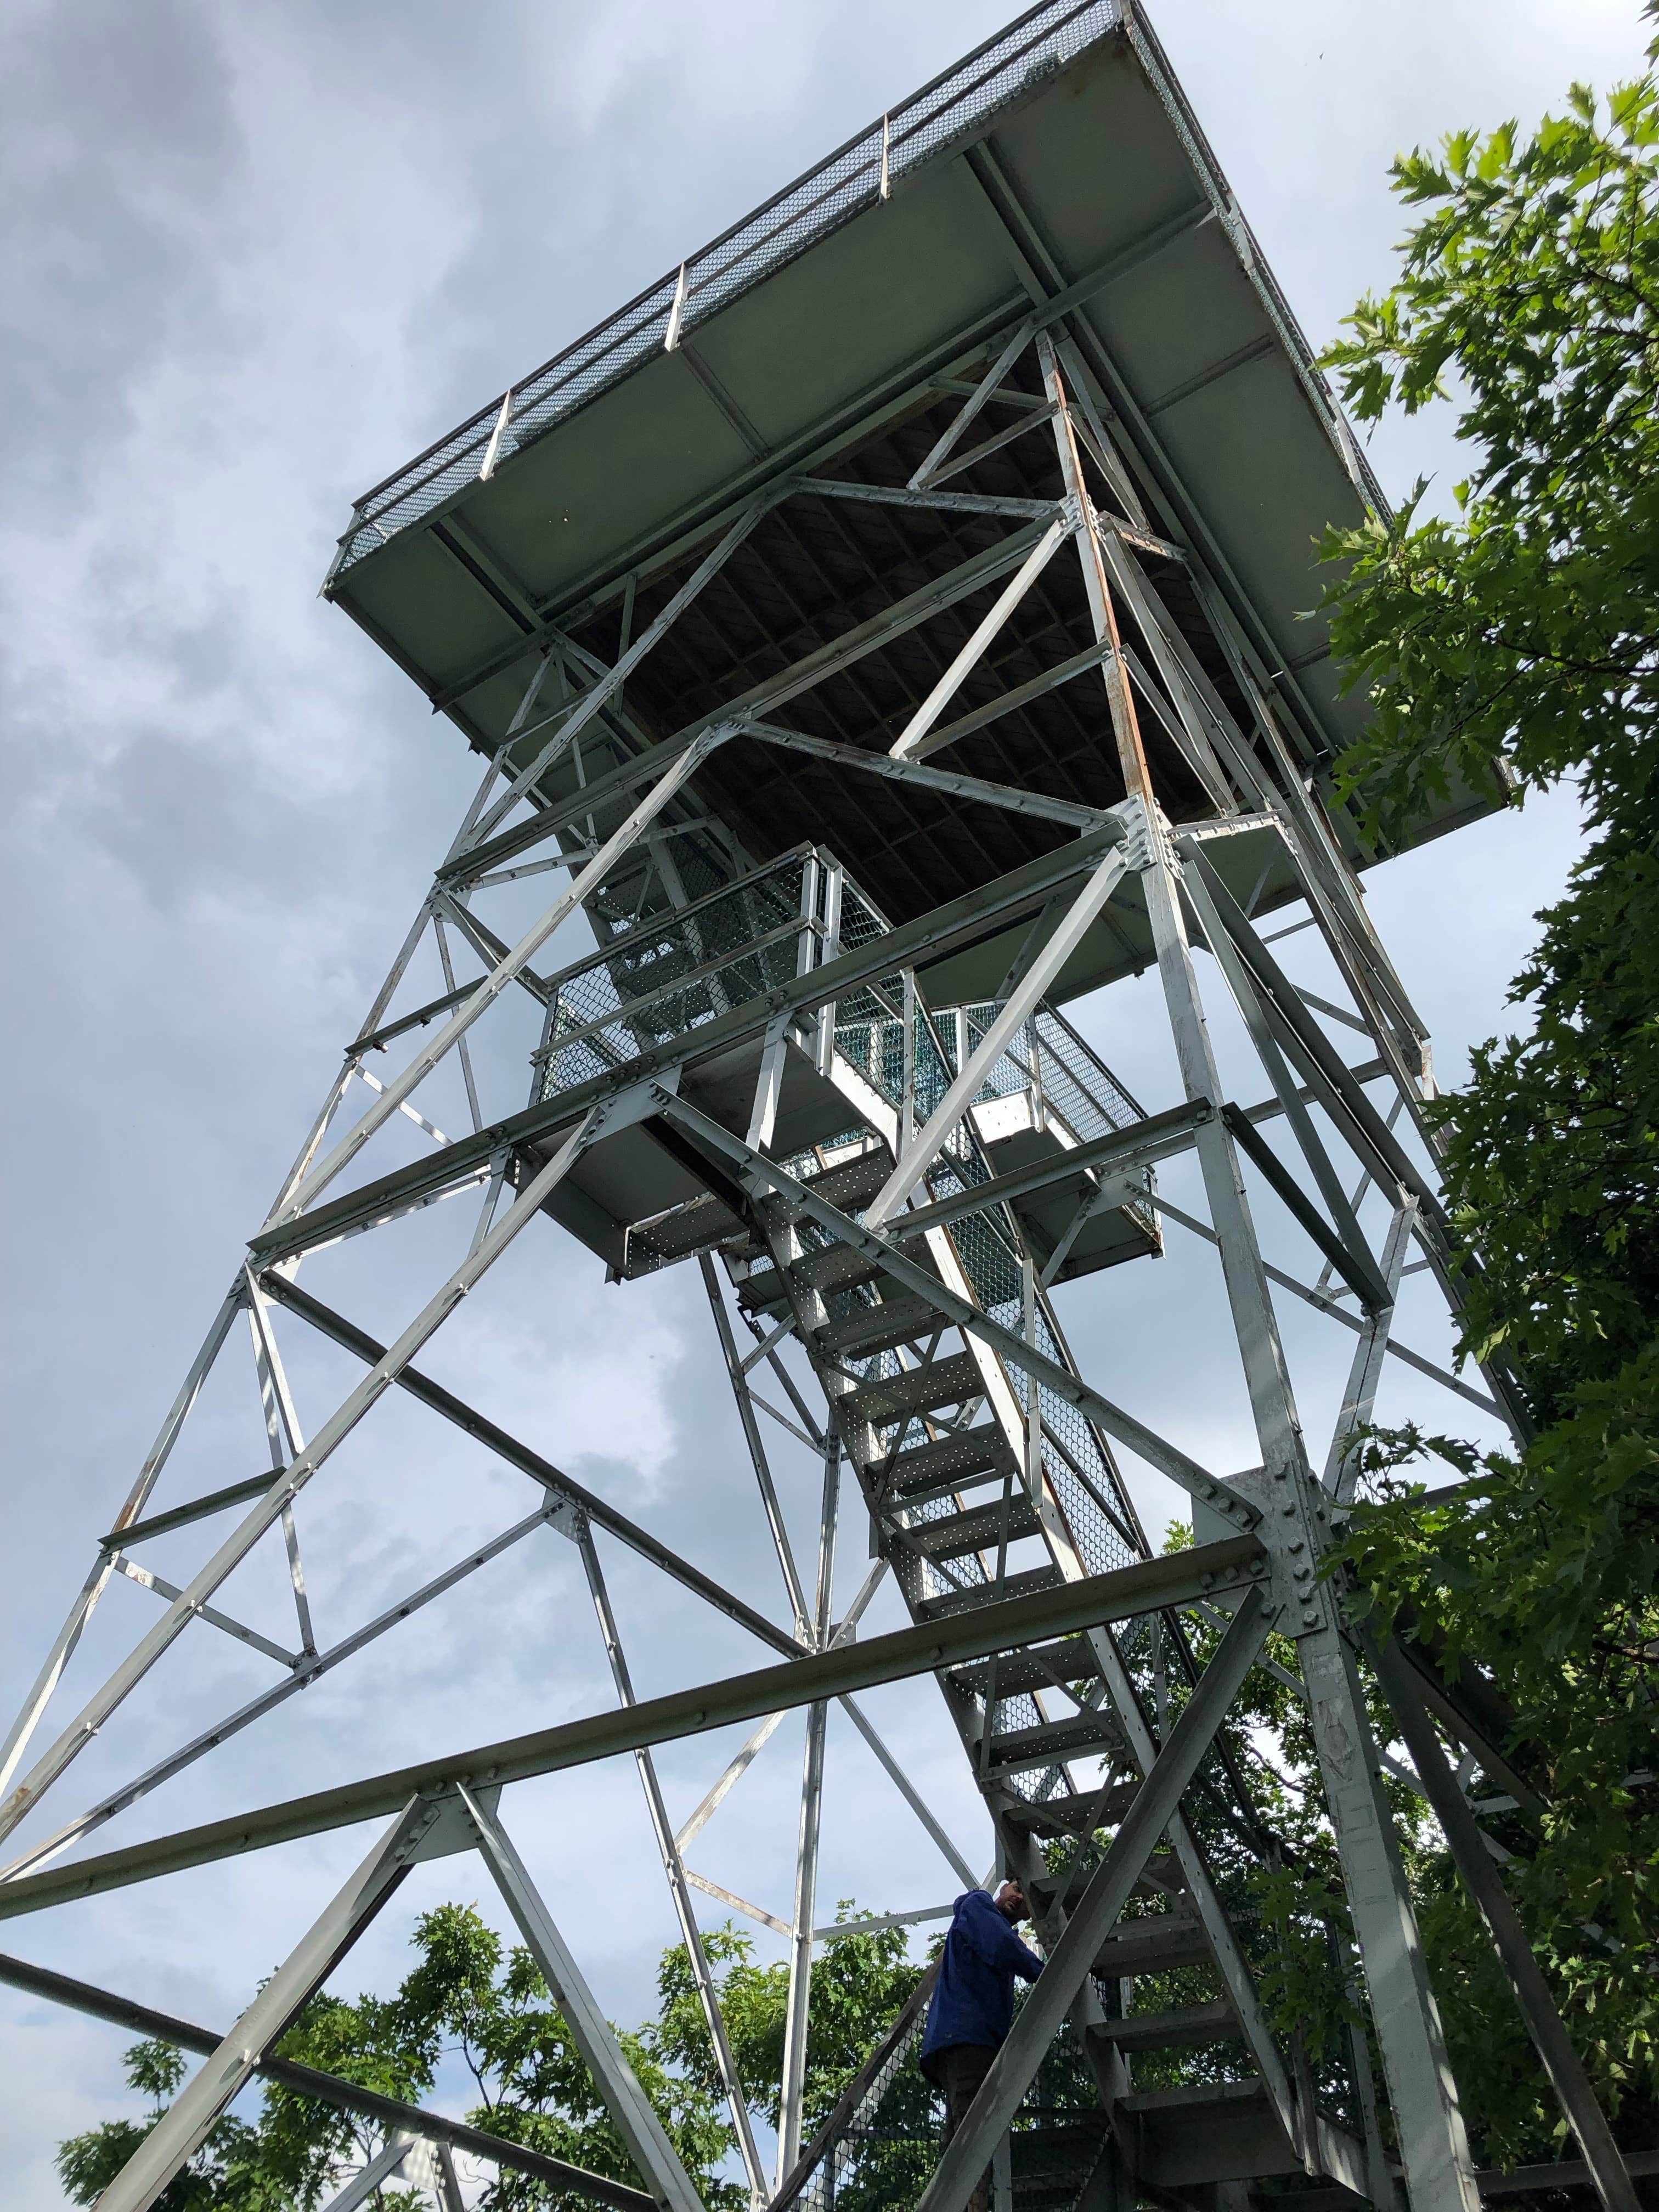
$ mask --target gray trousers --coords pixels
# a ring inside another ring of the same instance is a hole
[[[922,2070],[942,2094],[945,2106],[945,2123],[941,2143],[948,2145],[964,2118],[997,2053],[994,2046],[965,2044],[946,2046],[931,2054]],[[991,2172],[988,2168],[980,2179],[968,2201],[967,2212],[991,2212],[993,2186]]]

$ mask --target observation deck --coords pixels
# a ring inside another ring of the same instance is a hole
[[[1221,812],[1220,771],[1182,723],[1182,684],[1250,749],[1243,772],[1296,781],[1322,803],[1350,859],[1369,859],[1330,787],[1331,766],[1363,724],[1364,701],[1342,694],[1318,602],[1317,535],[1384,510],[1381,494],[1149,27],[1114,0],[1047,0],[359,500],[325,586],[487,757],[501,757],[532,806],[566,805],[584,781],[718,726],[729,738],[697,771],[696,809],[714,820],[700,890],[817,842],[854,857],[869,894],[899,924],[1054,850],[1072,831],[1052,808],[1107,809],[1126,796],[1100,694],[1101,654],[1078,565],[1056,561],[1013,607],[914,754],[1052,803],[1022,817],[946,789],[850,775],[826,747],[874,757],[890,752],[1064,501],[1047,396],[1031,359],[996,374],[1020,332],[1063,331],[1080,403],[1112,451],[1116,521],[1146,591],[1120,590],[1125,665],[1140,698],[1146,759],[1169,818],[1196,826]],[[1497,791],[1455,793],[1419,816],[1403,842],[1418,842],[1490,808]],[[1139,963],[1097,940],[1054,994],[1061,999]],[[974,431],[929,471],[957,416],[983,386]],[[1287,896],[1292,873],[1267,855],[1256,911]],[[940,988],[958,1004],[986,991],[987,976],[963,971]],[[590,714],[580,700],[621,663],[627,681]],[[581,723],[580,743],[552,747],[560,720]]]

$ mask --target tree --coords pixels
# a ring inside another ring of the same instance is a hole
[[[1478,1050],[1468,1085],[1433,1108],[1450,1212],[1470,1251],[1463,1350],[1503,1359],[1522,1378],[1538,1432],[1520,1453],[1486,1453],[1411,1430],[1373,1435],[1366,1451],[1376,1506],[1358,1516],[1346,1554],[1381,1630],[1414,1633],[1488,1671],[1516,1709],[1515,1756],[1535,1773],[1551,1803],[1541,1837],[1504,1828],[1508,1878],[1602,2094],[1644,2128],[1659,2120],[1652,1953],[1659,1820],[1655,1817],[1655,1661],[1659,1658],[1659,88],[1650,72],[1601,101],[1582,85],[1526,139],[1513,123],[1397,161],[1394,189],[1420,216],[1404,240],[1398,282],[1360,303],[1328,358],[1358,418],[1451,403],[1472,464],[1449,514],[1431,513],[1421,483],[1397,516],[1330,535],[1323,550],[1339,569],[1325,596],[1336,654],[1370,699],[1371,725],[1341,769],[1372,831],[1409,819],[1431,793],[1506,787],[1514,800],[1568,781],[1582,793],[1590,842],[1510,994],[1533,1026]],[[1467,2100],[1507,2153],[1523,2154],[1555,2119],[1504,2039],[1511,2011],[1463,1898],[1437,1861],[1423,1865],[1424,1911]],[[1470,1476],[1455,1503],[1425,1511],[1406,1471],[1428,1454]]]
[[[636,2186],[641,2179],[529,1951],[505,1944],[471,1906],[449,1903],[422,1916],[411,1937],[417,1960],[392,1998],[318,1996],[278,2045],[281,2055],[411,2103],[429,2096],[442,2060],[459,2058],[477,2092],[468,2118],[499,2136]],[[161,2212],[310,2212],[382,2146],[374,2124],[276,2084],[265,2085],[257,2122],[228,2115],[160,2201]],[[659,1972],[659,2015],[619,2039],[710,2212],[744,2212],[748,2191],[720,2175],[736,2142],[684,1946],[664,1952]],[[908,1960],[902,1932],[885,1929],[829,1942],[815,1964],[805,2103],[808,2133],[820,2123],[915,1989],[921,1970]],[[777,2124],[788,1969],[756,1964],[750,1937],[728,1925],[704,1936],[744,2090],[756,2118]],[[92,2205],[160,2117],[186,2072],[186,2061],[170,2045],[149,2040],[126,2052],[127,2081],[151,2103],[142,2119],[111,2119],[59,2146],[58,2172],[72,2202]],[[479,2200],[488,2212],[518,2212],[553,2201],[543,2183],[504,2171]],[[413,2207],[421,2199],[392,2184],[380,2193],[383,2207]]]

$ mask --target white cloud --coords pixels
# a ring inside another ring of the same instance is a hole
[[[4,147],[5,518],[0,526],[11,1249],[13,1604],[3,1649],[9,1691],[25,1684],[335,1066],[474,781],[458,737],[315,592],[349,498],[1000,23],[1000,7],[633,0],[620,8],[203,9],[173,0],[136,12],[94,3],[13,8],[3,39],[14,112]],[[1554,101],[1570,76],[1626,74],[1639,46],[1626,0],[1353,10],[1170,0],[1158,25],[1293,302],[1316,335],[1387,272],[1400,218],[1382,183],[1396,144]],[[708,1567],[772,1602],[776,1579],[694,1277],[617,1290],[564,1238],[556,1282],[516,1256],[434,1347],[432,1370]],[[574,1553],[542,1534],[343,1673],[156,1798],[118,1832],[135,1835],[603,1704],[611,1693]],[[16,1948],[222,2024],[366,1842],[339,1837],[116,1897],[15,1935]],[[530,1486],[390,1401],[301,1508],[320,1618],[338,1630],[534,1501]],[[1501,991],[1573,848],[1565,804],[1504,819],[1382,872],[1371,898],[1454,1073],[1467,1042],[1502,1024]],[[602,1866],[612,1887],[586,1920],[605,2002],[637,2018],[670,1923],[627,1763],[526,1789],[514,1821],[549,1881]],[[0,1997],[8,2148],[20,2212],[57,2204],[51,2145],[119,2104],[116,2033]],[[860,1747],[836,1735],[824,1894],[926,1904],[949,1880]],[[651,1686],[753,1662],[741,1633],[605,1548],[635,1671]],[[785,1896],[799,1747],[787,1729],[707,1838],[707,1870],[776,1906]],[[1182,1262],[1079,1304],[1078,1349],[1150,1400],[1181,1340]],[[900,1755],[977,1850],[985,1828],[930,1690],[872,1699]],[[179,1738],[207,1709],[184,1667],[161,1675],[83,1762],[89,1788]],[[410,1313],[415,1270],[361,1243],[332,1260],[368,1327]],[[255,1471],[250,1409],[228,1395],[198,1424],[203,1482]],[[1393,482],[1446,461],[1443,429],[1428,422],[1376,441]],[[1236,1411],[1197,1392],[1181,1415],[1199,1452],[1242,1451]],[[724,1753],[705,1743],[664,1755],[672,1803],[689,1810]],[[79,1656],[83,1683],[152,1601],[125,1591]],[[295,1352],[307,1413],[356,1376],[349,1360]],[[1100,1015],[1106,1055],[1142,1081],[1127,995]],[[363,1978],[396,1974],[407,1922],[389,1922],[361,1957]],[[793,1522],[811,1524],[814,1478],[781,1452]],[[390,1255],[468,1233],[440,1208]],[[280,1581],[248,1577],[247,1601],[281,1615]]]

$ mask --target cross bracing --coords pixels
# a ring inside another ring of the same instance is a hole
[[[851,2179],[957,2212],[985,2164],[1004,2203],[1208,2204],[1216,2185],[1467,2212],[1489,2179],[1474,2174],[1382,1779],[1395,1773],[1426,1796],[1470,1882],[1580,2152],[1604,2203],[1636,2199],[1492,1864],[1544,1810],[1541,1780],[1508,1744],[1502,1686],[1367,1648],[1320,1564],[1352,1501],[1355,1441],[1371,1418],[1441,1395],[1523,1435],[1522,1379],[1449,1350],[1468,1253],[1437,1200],[1427,1038],[1368,920],[1351,824],[1321,785],[1341,717],[1183,426],[1230,389],[1234,439],[1267,434],[1249,378],[1282,369],[1317,439],[1297,498],[1371,493],[1145,26],[1103,8],[1034,10],[980,73],[998,95],[944,132],[932,167],[884,156],[796,258],[963,194],[998,241],[984,306],[774,450],[715,366],[720,324],[698,286],[677,281],[639,376],[685,372],[747,450],[696,510],[647,480],[633,540],[551,590],[507,550],[514,497],[593,422],[514,414],[445,456],[436,498],[365,503],[381,553],[355,542],[330,591],[416,670],[489,764],[3,1748],[0,1915],[16,1917],[366,1820],[391,1824],[224,2039],[104,2200],[112,2212],[151,2203],[413,1865],[476,1851],[570,2021],[644,2189],[659,2204],[696,2203],[498,1801],[505,1789],[621,1753],[660,1860],[756,2203],[828,2204]],[[906,2017],[805,2144],[805,2072],[832,1709],[928,1839],[952,1888],[975,1875],[962,1842],[859,1701],[872,1687],[929,1677],[1049,1965],[958,2137],[938,2167],[884,2164],[883,2106],[919,2021]],[[765,1578],[688,1555],[441,1380],[427,1350],[512,1247],[568,1267],[572,1242],[621,1285],[694,1267],[751,1481]],[[113,1841],[100,1832],[501,1559],[553,1537],[570,1548],[614,1705],[585,1717],[193,1825]],[[1273,1667],[1306,1700],[1355,1928],[1348,1965],[1368,2024],[1317,2074],[1262,2007],[1264,1939],[1247,1883],[1275,1845],[1231,1715],[1254,1668]],[[306,1573],[311,1513],[387,1399],[406,1402],[524,1484],[523,1512],[354,1619],[323,1618]],[[1034,143],[1059,91],[1160,119],[1188,196],[1147,202],[1109,254],[1047,234]],[[775,2146],[758,2140],[737,2077],[701,1935],[709,1898],[784,1941],[791,1978]],[[640,1695],[607,1563],[624,1555],[750,1638],[762,1663]],[[730,1888],[708,1854],[791,1715],[805,1718],[792,1887],[758,1903]],[[93,1742],[107,1774],[125,1721],[179,1657],[249,1652],[275,1672],[112,1784],[76,1795]],[[1168,253],[1220,255],[1209,360],[1161,369],[1113,289]],[[175,1494],[177,1449],[209,1384],[236,1363],[269,1470]],[[339,1250],[435,1210],[394,1331],[346,1309]],[[453,2205],[438,2116],[386,2114],[381,2154],[351,2202],[397,2170]],[[750,1732],[693,1806],[674,1807],[660,1747],[745,1723]],[[1116,1352],[1111,1324],[1179,1280],[1166,1321],[1188,1386]],[[1111,1072],[1113,1010],[1134,977],[1159,1088],[1141,1102]],[[156,1608],[115,1664],[88,1668],[76,1648],[118,1583]],[[1137,1503],[1170,1485],[1191,1511],[1196,1548],[1156,1557]],[[246,1562],[280,1576],[291,1626],[243,1619],[231,1601]],[[1375,1669],[1396,1717],[1400,1753],[1374,1740],[1360,1669]],[[301,1404],[301,1347],[330,1346],[331,1391]],[[1218,1466],[1195,1400],[1251,1442]],[[1189,2069],[1176,2090],[1137,2087],[1136,2065]],[[95,2010],[129,2002],[78,1984],[55,1992]]]

